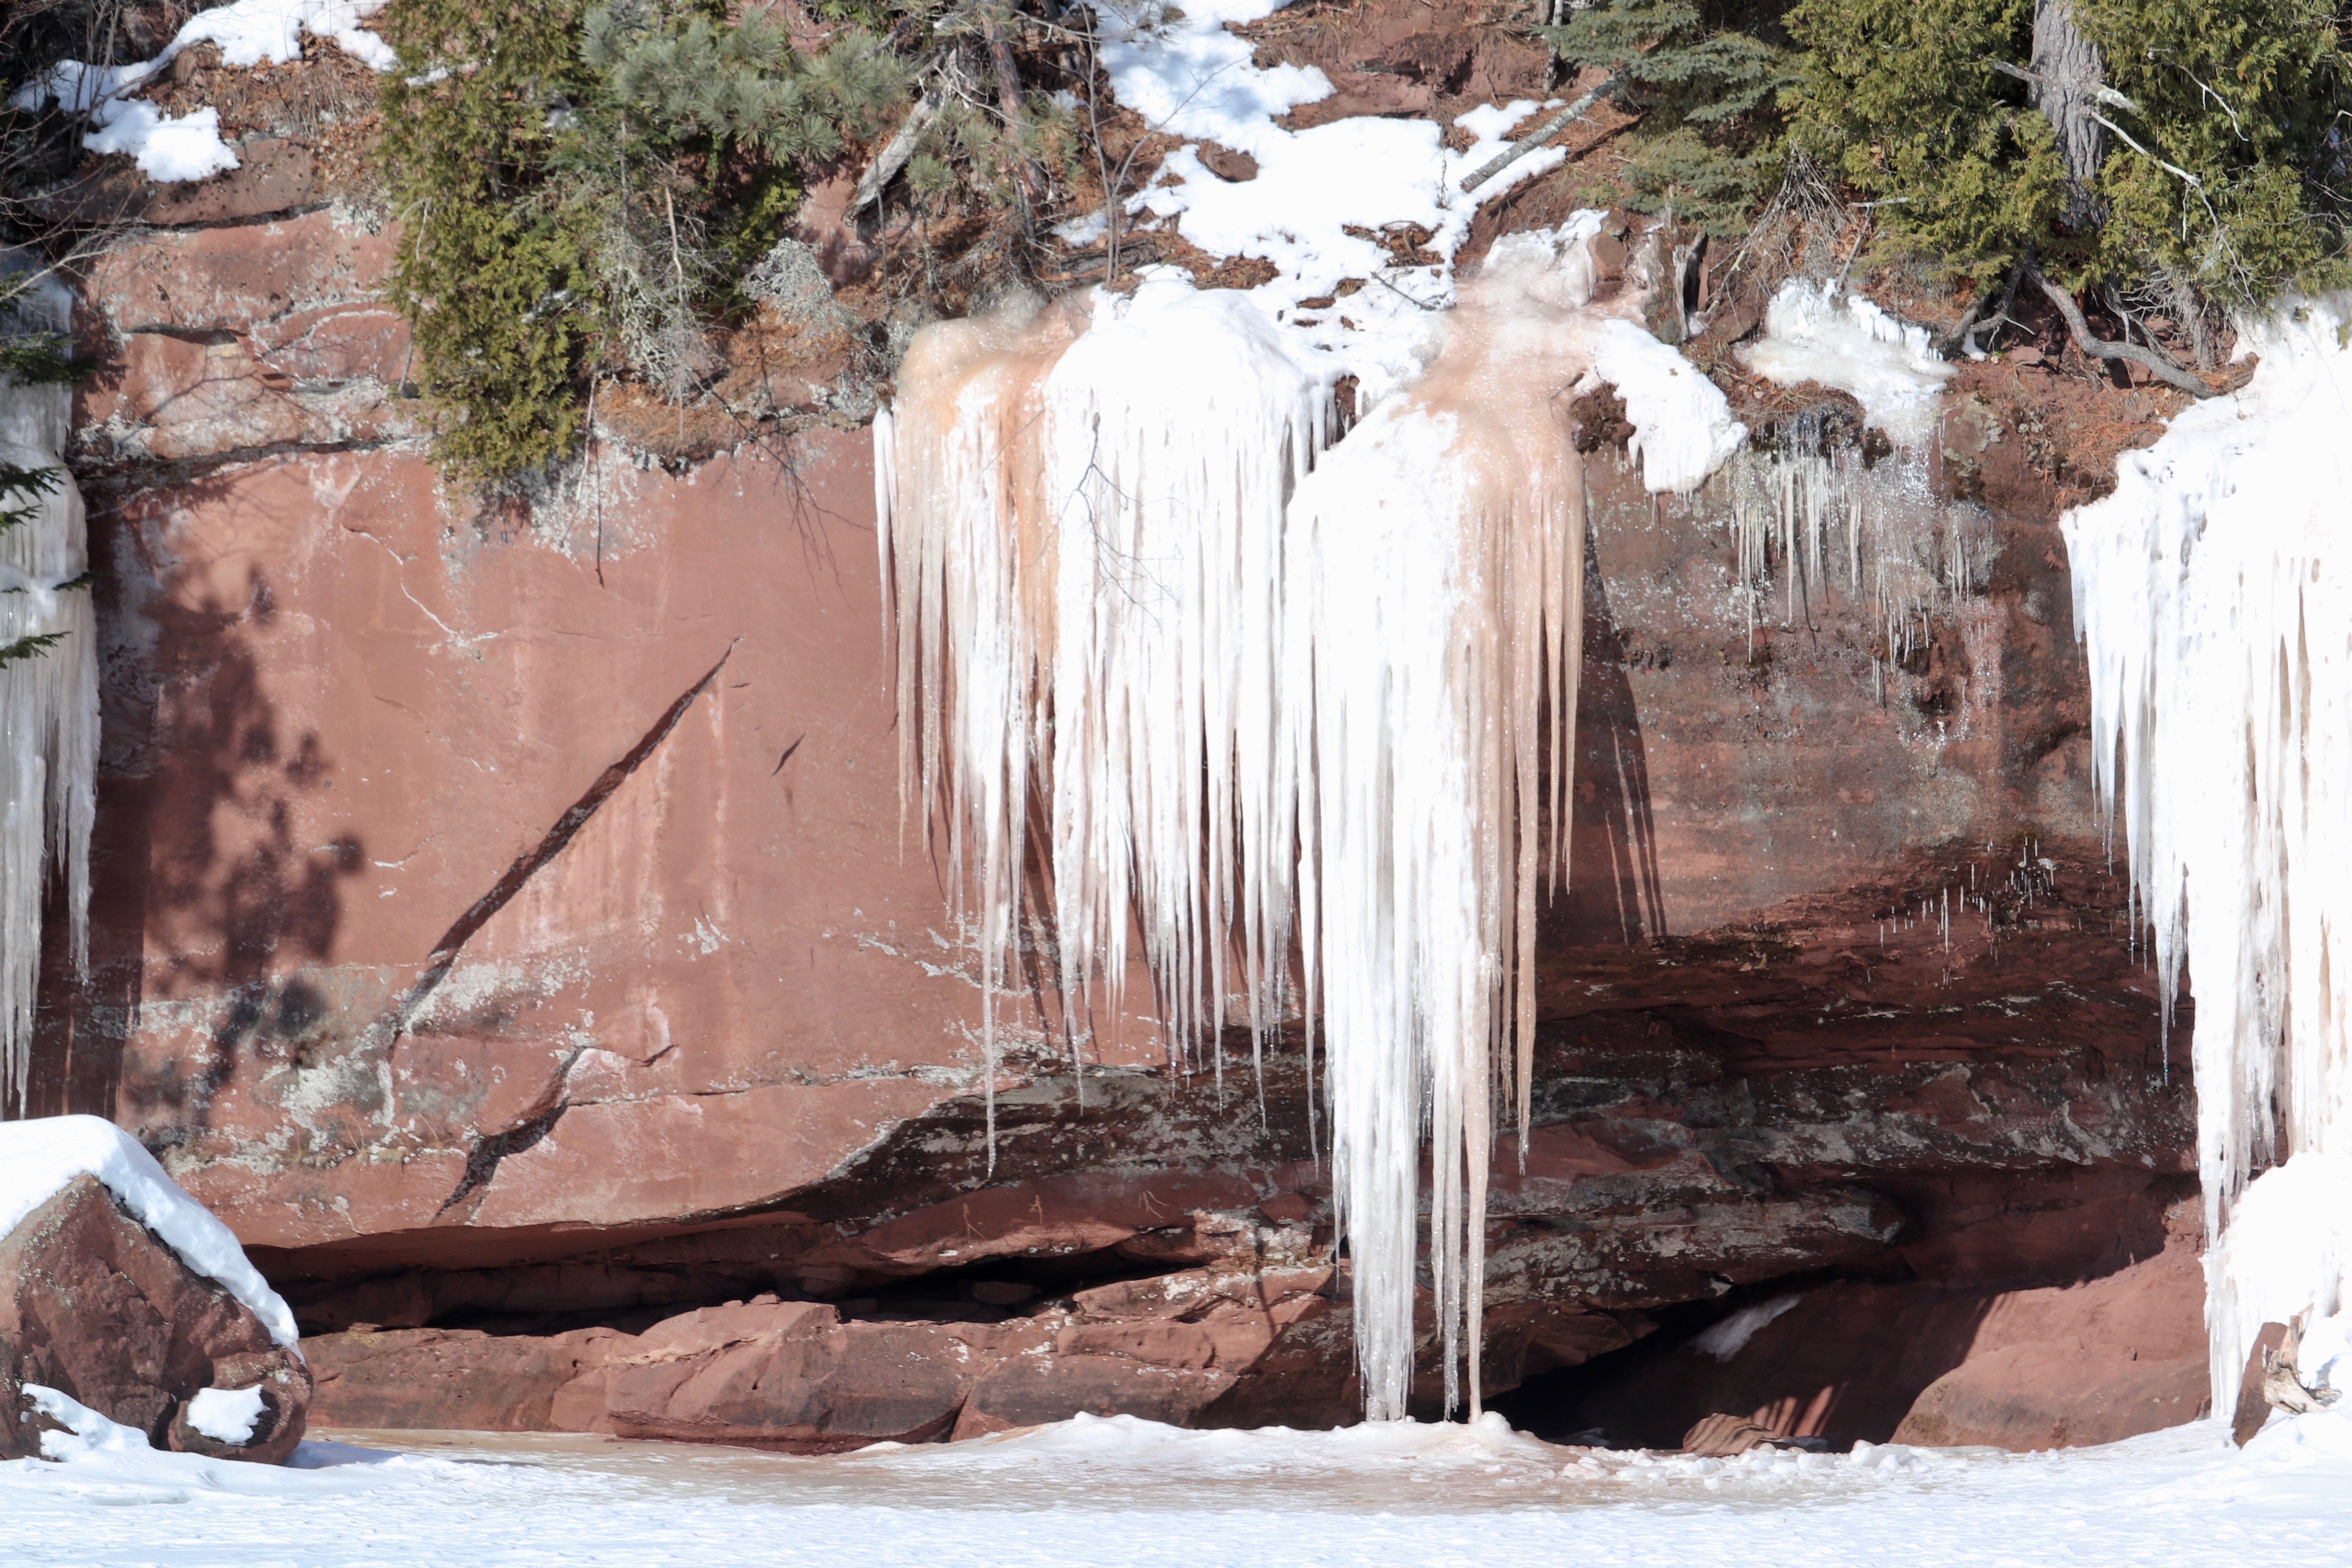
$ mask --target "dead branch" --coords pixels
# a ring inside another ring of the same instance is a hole
[[[2049,279],[2035,267],[2028,266],[2028,273],[2064,319],[2076,346],[2087,355],[2137,363],[2158,378],[2200,399],[2217,395],[2204,382],[2137,344],[2100,340],[2092,333],[2081,308],[2072,294]]]
[[[923,134],[943,107],[943,99],[936,84],[927,89],[887,143],[861,176],[843,221],[850,224],[864,208],[879,200],[885,187],[910,160]]]
[[[1612,76],[1543,122],[1537,130],[1511,145],[1460,183],[1460,189],[1465,193],[1474,190],[1525,155],[1530,153],[1595,106],[1602,98],[1616,92],[1622,79]]]

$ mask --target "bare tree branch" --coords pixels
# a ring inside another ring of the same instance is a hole
[[[2215,396],[2214,390],[2198,378],[2138,344],[2105,341],[2093,335],[2082,310],[2071,293],[2052,281],[2036,268],[2029,267],[2027,271],[2065,321],[2075,343],[2085,354],[2110,360],[2122,360],[2140,365],[2160,379],[2200,399]]]
[[[1536,150],[1619,88],[1621,79],[1612,75],[1538,126],[1535,132],[1513,143],[1460,183],[1460,189],[1465,193],[1475,189],[1515,162]]]

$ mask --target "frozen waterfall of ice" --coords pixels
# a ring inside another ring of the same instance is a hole
[[[65,878],[69,954],[78,973],[86,963],[89,847],[95,806],[98,710],[94,622],[89,593],[74,584],[89,566],[83,501],[71,479],[61,474],[45,493],[0,495],[0,509],[24,513],[20,521],[0,529],[0,649],[34,637],[57,636],[60,639],[37,652],[0,664],[0,1110],[25,1110],[45,893],[54,874]],[[29,469],[61,469],[71,418],[71,389],[62,385],[23,385],[0,374],[0,463]],[[68,324],[71,301],[61,285],[37,284],[0,317],[0,331],[63,331]]]
[[[1785,621],[1794,624],[1810,597],[1835,585],[1870,605],[1885,643],[1884,662],[1899,662],[1926,630],[1931,609],[1966,597],[1989,550],[1979,509],[1937,496],[1929,483],[1925,447],[1936,431],[1945,384],[1956,373],[1933,352],[1926,328],[1903,322],[1866,298],[1832,280],[1798,278],[1784,282],[1767,309],[1762,337],[1740,354],[1750,368],[1780,386],[1820,385],[1848,393],[1861,405],[1866,426],[1886,436],[1890,449],[1874,460],[1826,428],[1821,411],[1808,411],[1787,422],[1777,441],[1751,443],[1729,468],[1740,579],[1754,595],[1750,616],[1765,603],[1765,584],[1777,562]]]
[[[2352,565],[2342,510],[2352,487],[2352,297],[2288,303],[2241,336],[2261,363],[2244,390],[2188,408],[2152,448],[2122,455],[2115,493],[2063,519],[2093,689],[2093,738],[2100,796],[2119,820],[2168,1014],[2186,961],[2196,1005],[2193,1052],[2208,1237],[2209,1311],[2215,1409],[2225,1408],[2263,1321],[2337,1309],[2352,1250]]]
[[[1485,1197],[1497,1106],[1525,1105],[1533,1036],[1532,946],[1538,887],[1563,873],[1583,574],[1583,473],[1566,425],[1570,393],[1590,376],[1616,382],[1639,429],[1645,481],[1654,489],[1696,488],[1745,437],[1712,383],[1626,318],[1637,302],[1592,307],[1594,213],[1556,231],[1506,237],[1440,324],[1430,367],[1327,450],[1329,384],[1257,308],[1232,290],[1198,291],[1173,269],[1148,277],[1130,300],[1099,292],[928,329],[909,348],[895,407],[876,426],[884,573],[891,586],[909,812],[941,826],[979,937],[992,1070],[1000,994],[1018,984],[1025,908],[1045,909],[1070,1040],[1121,1001],[1133,924],[1161,1017],[1181,1047],[1213,1034],[1236,980],[1255,1040],[1275,1024],[1296,950],[1306,1016],[1321,1017],[1336,1199],[1353,1262],[1358,1350],[1372,1417],[1402,1416],[1413,1366],[1420,1159],[1426,1133],[1432,1152],[1431,1269],[1452,1392],[1465,1352],[1475,1406]],[[1051,867],[1050,899],[1024,884],[1030,865]]]

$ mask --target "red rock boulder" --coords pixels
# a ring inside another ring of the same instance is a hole
[[[562,1395],[582,1379],[600,1375],[608,1359],[636,1344],[634,1337],[606,1327],[549,1335],[495,1335],[477,1330],[358,1330],[304,1340],[317,1385],[313,1412],[322,1424],[350,1427],[404,1429],[435,1428],[482,1431],[607,1431],[601,1395],[583,1408]]]
[[[302,1437],[313,1390],[310,1372],[299,1353],[277,1344],[259,1318],[216,1282],[194,1271],[168,1245],[127,1213],[98,1178],[81,1174],[0,1238],[0,1411],[15,1413],[23,1384],[53,1388],[165,1448],[270,1463],[281,1461]],[[207,1389],[260,1392],[260,1408],[241,1442],[215,1435],[233,1428],[188,1406]],[[35,1423],[0,1419],[0,1459],[30,1457],[39,1452]]]

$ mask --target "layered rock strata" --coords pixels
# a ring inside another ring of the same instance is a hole
[[[710,461],[660,463],[612,416],[576,467],[490,508],[442,489],[424,455],[403,327],[377,298],[395,233],[359,212],[258,195],[200,225],[132,231],[85,279],[84,345],[108,367],[82,394],[79,463],[91,499],[108,676],[91,987],[47,986],[35,1108],[98,1110],[138,1131],[297,1303],[320,1373],[321,1418],[351,1424],[609,1429],[803,1447],[984,1431],[1088,1409],[1202,1423],[1351,1419],[1352,1349],[1295,1023],[1256,1079],[1242,1044],[1174,1061],[1139,1009],[1079,1042],[1024,1014],[992,1086],[982,1081],[971,946],[923,828],[901,813],[863,435],[772,420]],[[1921,1326],[1948,1300],[2110,1277],[2156,1252],[2188,1158],[2182,1016],[2169,1064],[2088,797],[2083,679],[2048,469],[2008,392],[1965,383],[1928,457],[1933,482],[1975,502],[1976,584],[1901,647],[1841,584],[1810,584],[1800,612],[1738,580],[1725,496],[1651,500],[1597,426],[1572,879],[1545,917],[1538,1116],[1496,1187],[1487,1370],[1497,1394],[1732,1310],[1777,1281],[1840,1279]],[[769,376],[795,407],[836,401],[851,328],[836,321]],[[1883,1437],[1913,1412],[1888,1400],[1856,1433]]]

